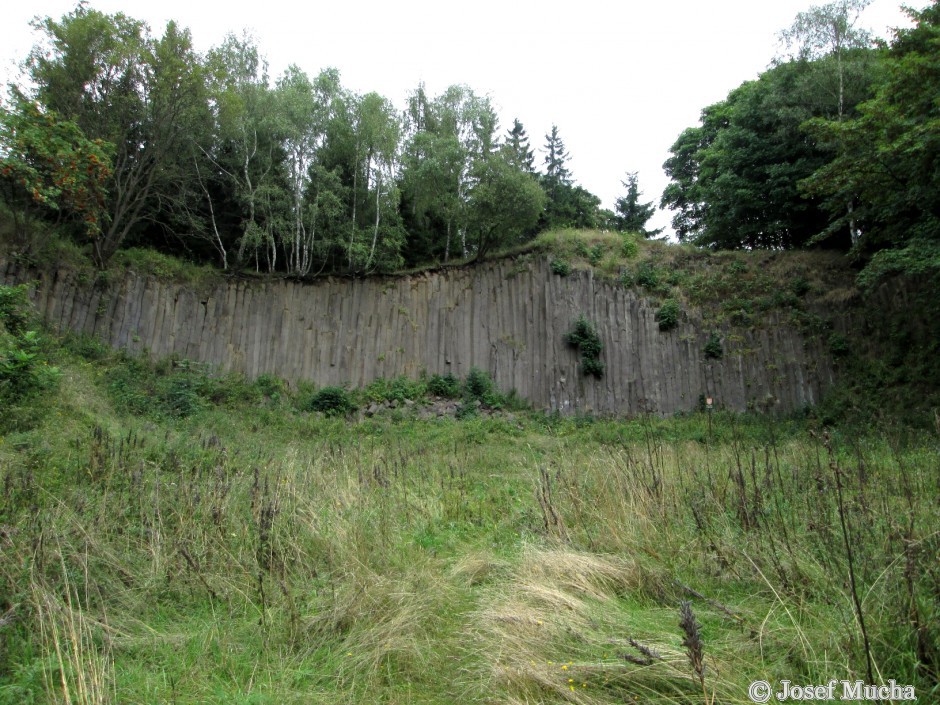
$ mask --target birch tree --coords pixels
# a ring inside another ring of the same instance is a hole
[[[792,26],[780,34],[780,38],[796,58],[807,60],[817,59],[829,56],[834,58],[837,88],[836,95],[837,114],[839,123],[844,119],[847,69],[847,51],[869,47],[873,44],[872,34],[858,26],[860,16],[873,0],[838,0],[821,6],[812,6],[808,11],[798,14]],[[853,246],[858,242],[860,235],[854,216],[854,197],[846,203],[850,236]]]

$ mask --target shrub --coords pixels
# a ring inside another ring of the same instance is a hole
[[[27,293],[28,289],[27,285],[22,284],[15,286],[0,286],[0,325],[12,336],[17,337],[25,334],[31,315],[30,304]]]
[[[219,379],[212,379],[202,370],[187,361],[168,358],[152,364],[145,360],[130,356],[125,352],[118,355],[116,365],[110,369],[108,391],[115,405],[119,410],[136,415],[157,418],[186,418],[205,408],[207,404],[232,403],[238,400],[239,390],[250,387],[243,379],[235,375]]]
[[[840,357],[846,356],[850,350],[850,345],[846,336],[840,333],[834,333],[829,336],[828,343],[830,352],[833,356]]]
[[[570,345],[577,348],[581,354],[581,362],[582,370],[585,375],[591,375],[599,379],[604,371],[604,364],[599,360],[603,345],[593,325],[585,316],[581,315],[574,324],[572,331],[565,335],[566,342]]]
[[[569,275],[572,271],[571,266],[566,260],[560,259],[553,259],[550,264],[551,269],[554,274],[564,277]]]
[[[648,262],[644,262],[638,267],[635,278],[637,284],[649,290],[655,290],[659,287],[661,278],[659,270],[655,266]]]
[[[493,389],[493,383],[488,374],[477,368],[472,368],[468,374],[464,386],[465,392],[465,396],[474,400],[484,401],[488,396],[492,395]]]
[[[632,259],[638,254],[639,248],[635,236],[628,233],[623,233],[623,241],[621,247],[621,253],[624,258],[628,259]]]
[[[717,332],[713,332],[709,337],[704,347],[704,354],[707,359],[721,359],[723,356],[723,348],[720,336]]]
[[[355,408],[348,392],[344,389],[340,387],[324,387],[313,394],[305,405],[304,410],[321,412],[329,416],[339,416],[348,414]]]
[[[596,358],[590,358],[582,357],[582,370],[585,375],[591,375],[598,379],[601,378],[605,370],[605,364]]]
[[[425,384],[419,381],[413,380],[403,375],[392,380],[389,390],[390,398],[401,402],[423,398],[426,394],[426,388]]]
[[[287,392],[287,386],[281,378],[271,374],[263,374],[255,379],[254,385],[263,397],[265,397],[275,402],[279,401]]]
[[[97,361],[105,359],[112,353],[112,349],[93,336],[85,334],[69,334],[65,336],[63,343],[65,347],[72,352],[87,361]]]
[[[680,309],[679,303],[674,299],[667,299],[656,313],[655,319],[659,324],[659,330],[664,331],[672,330],[677,327],[679,319]]]
[[[60,375],[57,368],[49,366],[43,348],[43,340],[39,333],[30,329],[31,309],[25,284],[16,287],[0,286],[0,401],[9,404],[20,401],[38,392],[54,386],[58,381]]]
[[[371,383],[364,391],[366,398],[375,401],[396,401],[400,403],[407,399],[414,400],[424,397],[426,392],[424,383],[410,379],[403,375],[390,380],[380,378]]]
[[[734,260],[729,266],[729,270],[733,275],[738,276],[742,274],[747,273],[748,269],[747,265],[740,260]]]
[[[790,289],[795,296],[799,297],[803,297],[809,292],[811,287],[810,284],[805,277],[799,276],[791,282]]]
[[[603,256],[604,252],[604,248],[602,244],[596,243],[590,250],[588,256],[590,262],[593,266],[597,266],[600,262]]]
[[[460,397],[460,382],[453,374],[449,373],[443,376],[436,374],[432,375],[427,383],[427,392],[436,396],[451,399],[455,399]]]
[[[175,375],[166,379],[161,386],[159,401],[169,417],[184,418],[190,416],[200,410],[203,405],[203,400],[200,394],[199,384],[200,380],[191,374]]]

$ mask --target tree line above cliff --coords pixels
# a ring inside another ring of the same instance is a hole
[[[365,273],[455,257],[484,256],[492,247],[518,243],[547,227],[630,226],[630,201],[650,217],[652,204],[639,204],[634,174],[621,214],[600,211],[600,199],[575,183],[562,137],[555,125],[545,137],[545,159],[540,171],[524,125],[516,119],[510,130],[501,130],[491,101],[464,85],[454,85],[435,97],[418,84],[402,113],[377,92],[359,95],[344,88],[337,69],[325,69],[313,78],[294,65],[272,81],[258,47],[247,37],[232,36],[202,56],[194,51],[190,33],[171,21],[161,36],[153,36],[144,24],[121,13],[107,15],[82,4],[59,20],[47,18],[33,22],[43,38],[25,61],[32,88],[14,87],[2,114],[2,181],[4,198],[25,225],[29,213],[68,220],[79,236],[92,243],[94,259],[102,266],[121,245],[153,245],[217,263],[308,276],[323,272]]]
[[[190,33],[171,21],[157,37],[142,23],[121,13],[107,15],[82,4],[60,19],[36,19],[42,40],[25,61],[31,86],[11,87],[9,100],[0,109],[0,189],[22,235],[33,218],[53,219],[89,247],[101,266],[123,245],[144,245],[220,265],[308,277],[323,273],[361,274],[456,258],[481,257],[496,248],[524,243],[541,230],[554,227],[609,228],[655,235],[645,227],[655,208],[642,201],[636,174],[628,174],[615,212],[601,208],[600,199],[575,182],[558,126],[545,135],[541,165],[520,119],[502,129],[490,100],[459,84],[434,97],[418,84],[402,112],[379,93],[356,94],[343,87],[338,70],[326,68],[313,78],[294,65],[272,81],[258,47],[250,38],[233,36],[203,55],[194,51]],[[703,110],[700,124],[681,133],[664,167],[672,180],[659,204],[674,211],[673,225],[679,240],[718,249],[832,246],[869,258],[877,271],[935,266],[938,260],[938,124],[940,3],[914,13],[915,27],[898,31],[891,45],[877,45],[852,22],[869,0],[841,0],[801,13],[784,37],[790,50],[756,80],[745,82],[724,100]]]

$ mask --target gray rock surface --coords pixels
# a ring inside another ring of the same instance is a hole
[[[696,309],[684,311],[678,328],[662,333],[654,317],[659,304],[634,290],[596,279],[591,271],[576,271],[564,278],[553,274],[546,257],[522,263],[505,259],[471,267],[403,276],[349,280],[330,278],[304,283],[275,279],[222,281],[203,291],[129,272],[104,288],[65,268],[51,273],[24,271],[11,262],[0,262],[0,277],[6,283],[39,279],[33,301],[51,327],[90,334],[113,346],[161,357],[173,354],[253,377],[269,372],[294,382],[305,378],[319,385],[365,385],[377,378],[438,373],[464,377],[473,366],[487,371],[503,391],[512,389],[539,408],[563,413],[633,414],[647,412],[665,415],[695,408],[701,395],[714,397],[716,408],[790,411],[816,403],[834,379],[834,367],[824,340],[807,336],[781,312],[771,312],[753,328],[723,328],[724,356],[719,360],[706,359],[704,348],[712,329]],[[582,313],[594,323],[603,343],[604,375],[599,379],[581,374],[578,352],[565,343],[565,335]]]

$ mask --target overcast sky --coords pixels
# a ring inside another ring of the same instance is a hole
[[[812,4],[810,0],[665,0],[654,2],[579,0],[563,4],[528,0],[476,0],[470,3],[418,0],[329,2],[156,0],[93,0],[90,6],[107,13],[121,12],[148,22],[156,35],[171,18],[190,29],[199,52],[218,44],[227,33],[250,29],[269,62],[272,80],[293,62],[312,76],[330,65],[340,70],[344,87],[363,93],[376,90],[402,108],[407,95],[423,80],[433,96],[452,84],[465,83],[477,93],[490,96],[500,115],[503,135],[517,116],[523,123],[534,146],[540,148],[554,122],[571,156],[569,165],[575,181],[600,197],[612,209],[627,171],[637,171],[645,201],[658,201],[667,180],[661,169],[669,149],[682,130],[697,123],[701,108],[724,98],[730,90],[764,70],[779,51],[776,35]],[[0,76],[6,84],[37,38],[28,23],[35,15],[60,17],[75,7],[75,1],[55,0],[3,1],[0,11]],[[862,24],[880,36],[889,37],[889,27],[909,25],[898,0],[875,0],[862,16]],[[669,214],[659,212],[650,225],[668,225]],[[906,4],[922,9],[929,0],[915,0]]]

